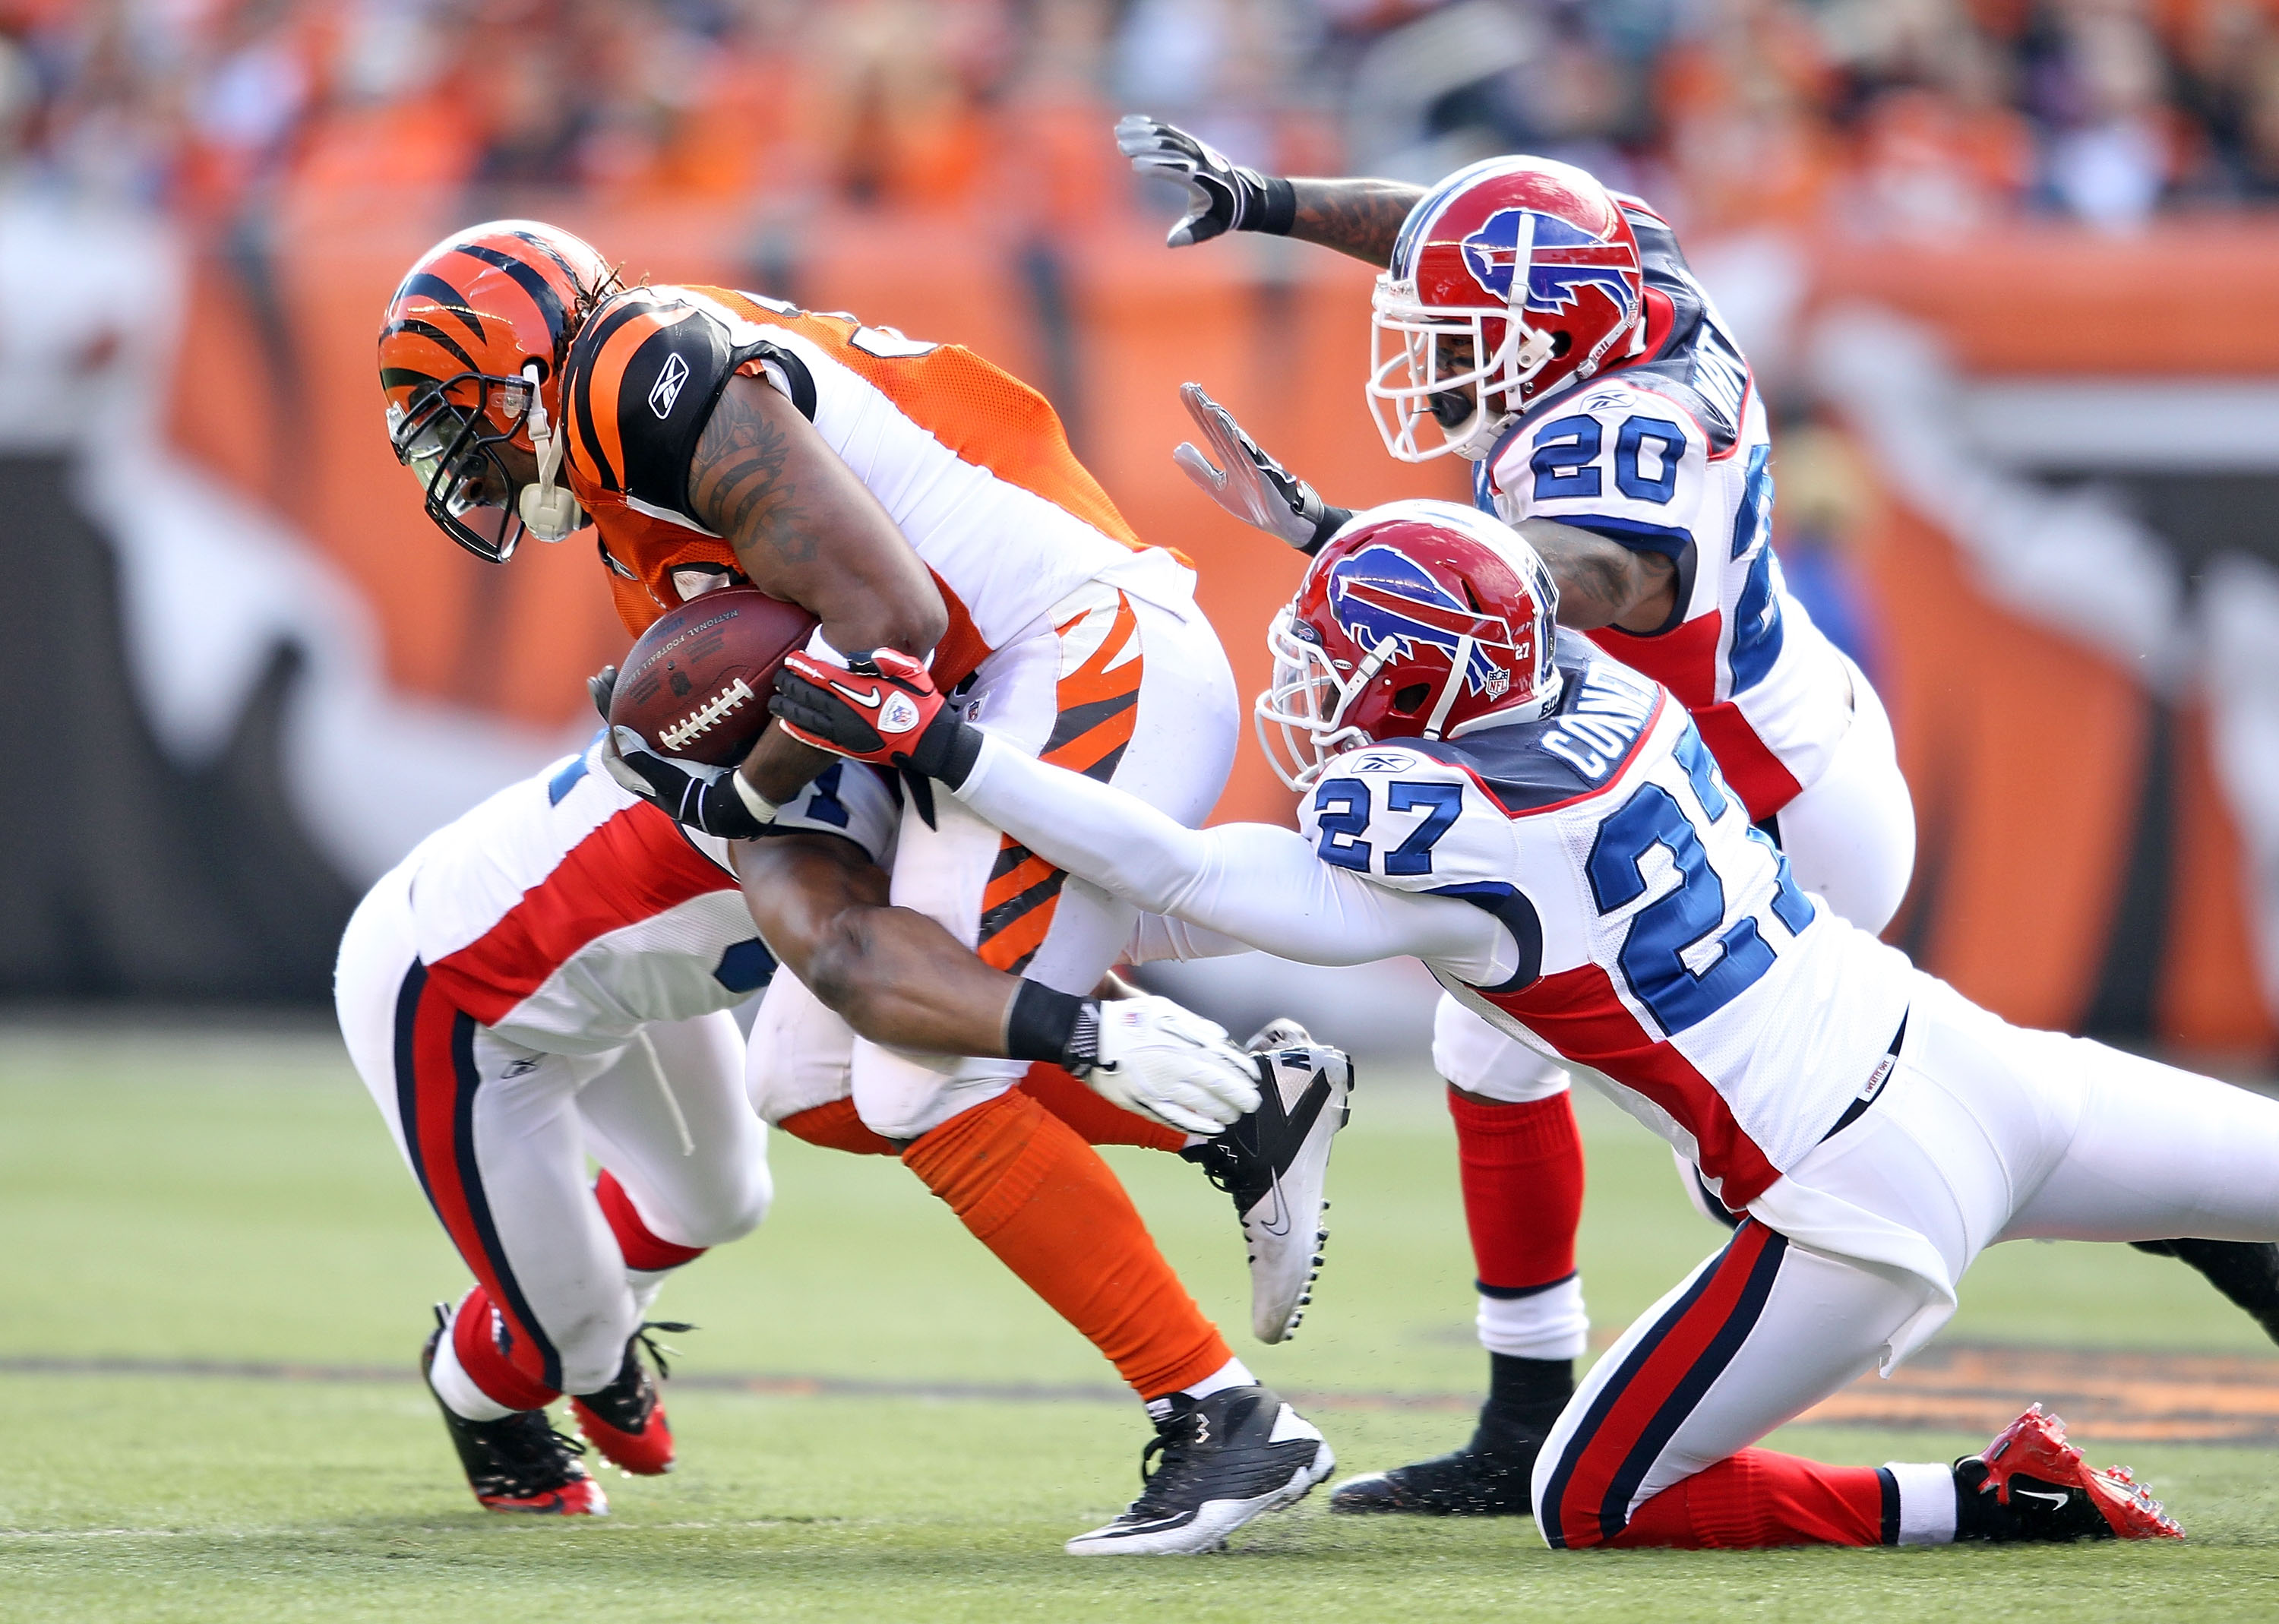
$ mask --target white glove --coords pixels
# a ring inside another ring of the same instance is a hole
[[[1098,1058],[1082,1080],[1111,1103],[1181,1131],[1212,1137],[1261,1105],[1256,1064],[1231,1044],[1224,1029],[1159,996],[1105,1000],[1099,1004]]]

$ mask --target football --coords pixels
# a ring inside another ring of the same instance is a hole
[[[818,622],[804,609],[744,585],[714,588],[664,616],[643,633],[624,660],[610,705],[609,722],[633,729],[662,755],[718,766],[736,762],[747,753],[768,721],[768,702],[777,671],[788,654],[805,645]]]

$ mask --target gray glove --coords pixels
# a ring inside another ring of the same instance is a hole
[[[1142,114],[1128,114],[1115,126],[1119,149],[1143,178],[1174,180],[1187,187],[1191,195],[1190,211],[1172,226],[1165,241],[1174,248],[1199,243],[1230,231],[1251,231],[1287,235],[1294,218],[1296,198],[1290,180],[1237,165],[1189,133]]]
[[[1260,447],[1224,408],[1213,401],[1198,384],[1184,383],[1180,394],[1209,451],[1184,441],[1173,453],[1175,463],[1213,500],[1239,520],[1276,536],[1309,556],[1352,517],[1352,510],[1328,505],[1308,484],[1292,474]]]

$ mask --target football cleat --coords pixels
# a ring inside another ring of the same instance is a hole
[[[553,1429],[543,1409],[517,1412],[495,1421],[476,1421],[458,1414],[436,1397],[472,1492],[482,1506],[496,1512],[564,1515],[607,1515],[607,1498],[579,1459],[585,1446]],[[430,1375],[443,1329],[430,1334],[421,1354],[421,1374],[434,1392]]]
[[[1527,1425],[1492,1399],[1484,1407],[1473,1438],[1462,1448],[1411,1464],[1352,1478],[1336,1487],[1330,1500],[1330,1511],[1342,1514],[1394,1513],[1469,1516],[1523,1516],[1531,1513],[1531,1475],[1549,1425]]]
[[[1252,1331],[1262,1343],[1278,1344],[1295,1333],[1324,1259],[1326,1173],[1333,1137],[1347,1122],[1353,1077],[1350,1059],[1339,1050],[1315,1044],[1302,1028],[1286,1019],[1276,1022],[1251,1040],[1249,1050],[1259,1058],[1261,1104],[1221,1133],[1179,1153],[1199,1165],[1214,1185],[1231,1195],[1245,1238],[1252,1285]]]
[[[1301,1499],[1334,1468],[1334,1455],[1319,1432],[1269,1388],[1249,1385],[1224,1389],[1201,1400],[1175,1393],[1142,1455],[1142,1493],[1113,1521],[1070,1540],[1064,1549],[1074,1555],[1182,1555],[1218,1551],[1231,1533],[1255,1519]]]
[[[2036,1404],[1996,1437],[1982,1455],[1959,1459],[1953,1467],[1958,1490],[1957,1539],[2045,1543],[2095,1539],[2184,1538],[2182,1528],[2126,1467],[2091,1470],[2078,1449],[2068,1443],[2063,1422]]]
[[[674,1443],[656,1383],[638,1357],[637,1348],[646,1346],[661,1378],[671,1375],[664,1349],[648,1334],[652,1329],[681,1334],[695,1328],[678,1321],[645,1322],[627,1343],[621,1371],[610,1385],[594,1393],[572,1397],[571,1408],[579,1433],[603,1457],[628,1474],[648,1476],[671,1471],[674,1464]]]

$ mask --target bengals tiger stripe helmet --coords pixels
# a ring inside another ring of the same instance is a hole
[[[468,227],[448,237],[418,259],[389,300],[379,339],[379,364],[392,448],[420,484],[428,517],[456,542],[489,562],[505,563],[526,531],[558,540],[583,521],[567,491],[552,484],[562,455],[560,374],[572,339],[612,280],[611,270],[590,245],[564,230],[535,221],[508,219]],[[535,460],[539,475],[517,478],[501,451],[511,448]]]

